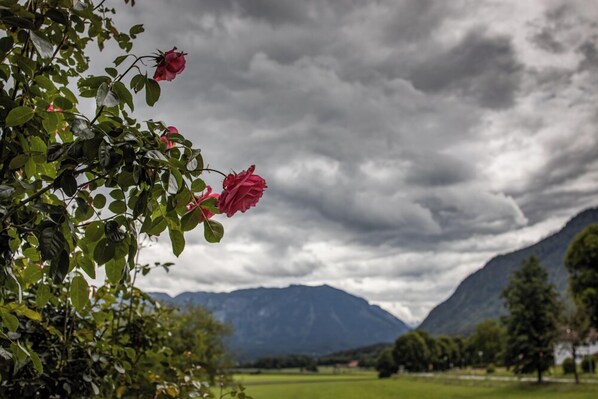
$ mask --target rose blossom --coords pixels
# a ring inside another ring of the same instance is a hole
[[[160,135],[160,141],[161,141],[166,144],[167,149],[170,149],[174,147],[175,145],[176,144],[171,141],[170,141],[166,135],[168,133],[173,134],[179,134],[179,132],[177,128],[173,126],[168,126],[167,129],[167,133],[164,133],[161,137]]]
[[[47,109],[46,111],[49,112],[63,112],[62,108],[54,107],[53,104],[50,104]]]
[[[187,205],[187,211],[190,211],[199,206],[201,211],[202,215],[199,220],[199,223],[203,222],[205,218],[206,219],[210,219],[215,214],[207,209],[201,206],[201,202],[202,202],[210,198],[214,198],[218,200],[221,194],[216,193],[212,193],[212,188],[208,185],[206,188],[206,192],[198,197],[195,197],[194,201]]]
[[[185,58],[185,53],[181,52],[174,52],[178,48],[174,47],[172,50],[168,51],[164,54],[162,54],[156,59],[157,63],[157,67],[153,79],[157,81],[165,80],[172,81],[176,75],[182,73],[185,68],[186,61]]]
[[[255,206],[263,194],[264,189],[267,188],[266,182],[262,177],[253,174],[256,165],[252,165],[249,169],[238,174],[230,174],[224,179],[223,186],[224,189],[220,197],[218,206],[220,211],[230,217],[234,215],[237,211],[245,212],[251,207]]]

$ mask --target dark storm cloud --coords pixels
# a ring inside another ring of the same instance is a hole
[[[461,43],[445,52],[429,59],[413,71],[411,78],[416,88],[430,93],[441,92],[454,93],[473,100],[486,107],[498,109],[511,107],[515,100],[515,96],[520,83],[522,66],[518,61],[509,38],[504,36],[489,37],[482,31],[476,29],[468,34]]]
[[[371,2],[352,0],[145,0],[122,15],[119,27],[144,22],[146,31],[134,48],[137,55],[176,47],[188,53],[186,71],[171,82],[161,82],[162,98],[153,110],[139,105],[138,113],[174,125],[203,151],[205,161],[213,168],[239,171],[254,163],[269,185],[259,206],[231,219],[217,216],[227,231],[220,246],[205,245],[201,232],[190,232],[185,251],[169,275],[152,274],[144,285],[155,290],[224,290],[254,286],[283,286],[291,283],[330,284],[376,300],[411,321],[422,319],[435,302],[447,297],[459,281],[498,252],[507,252],[546,234],[536,224],[554,216],[560,221],[587,205],[596,193],[587,183],[598,171],[591,155],[596,153],[595,80],[592,14],[585,2],[525,2],[379,0]],[[151,260],[166,257],[169,243],[164,239],[147,255]],[[205,177],[218,190],[222,183],[216,174]]]

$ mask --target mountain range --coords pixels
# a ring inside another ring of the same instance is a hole
[[[589,225],[598,223],[598,208],[592,208],[582,212],[569,221],[562,229],[533,245],[507,254],[497,256],[490,260],[486,265],[463,280],[451,296],[432,310],[422,323],[419,328],[435,335],[467,335],[472,332],[479,322],[489,319],[497,319],[506,312],[500,294],[507,285],[512,272],[520,267],[523,260],[531,256],[536,256],[548,273],[549,279],[557,288],[563,298],[567,298],[568,273],[564,265],[564,257],[570,243],[574,237]]]
[[[339,351],[381,343],[391,343],[401,334],[406,332],[410,329],[405,323],[376,305],[371,305],[364,299],[327,285],[315,286],[292,285],[285,288],[256,288],[239,290],[227,293],[193,292],[185,292],[173,297],[163,293],[150,293],[153,297],[161,301],[183,307],[187,305],[201,306],[209,309],[217,320],[230,324],[234,330],[229,345],[236,359],[245,361],[265,356],[274,356],[288,354],[305,354],[317,356]]]

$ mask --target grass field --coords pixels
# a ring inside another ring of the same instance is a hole
[[[270,374],[248,375],[237,375],[235,379],[247,387],[247,393],[255,399],[418,399],[521,399],[527,398],[550,399],[598,399],[598,384],[583,384],[578,386],[568,383],[550,383],[539,386],[533,383],[490,381],[468,381],[437,377],[430,379],[415,377],[400,377],[382,380],[377,379],[375,373],[365,372],[335,375],[327,373],[321,374],[302,374],[290,372]]]

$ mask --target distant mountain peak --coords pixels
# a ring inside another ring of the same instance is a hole
[[[320,355],[384,342],[389,343],[394,341],[399,335],[408,331],[409,327],[403,322],[378,306],[369,304],[366,300],[326,284],[317,286],[310,286],[293,284],[285,288],[252,288],[233,291],[228,293],[190,292],[182,293],[173,298],[161,293],[152,293],[155,298],[181,306],[192,304],[208,308],[218,320],[231,324],[234,331],[229,344],[239,360],[253,359],[258,357],[288,354],[301,354]]]

